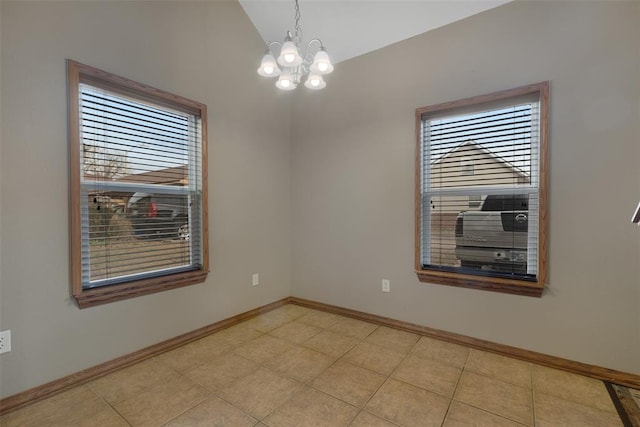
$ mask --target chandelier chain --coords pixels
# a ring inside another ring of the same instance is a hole
[[[298,46],[300,46],[302,42],[303,37],[302,32],[302,30],[299,24],[299,23],[301,16],[298,0],[295,0],[295,28],[294,43]]]

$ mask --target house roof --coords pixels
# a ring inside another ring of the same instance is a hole
[[[187,165],[180,165],[182,166],[173,167],[140,173],[127,175],[118,179],[118,181],[142,183],[155,184],[169,184],[181,181],[187,179]]]
[[[432,166],[442,162],[447,158],[452,156],[454,154],[470,147],[476,148],[484,154],[496,161],[503,164],[506,168],[512,169],[516,173],[524,177],[529,177],[530,174],[520,168],[512,163],[476,142],[472,140],[466,140],[459,144],[443,155],[436,159],[431,161]]]

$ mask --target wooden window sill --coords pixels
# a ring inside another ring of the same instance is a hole
[[[420,282],[460,287],[511,294],[536,297],[541,297],[544,291],[545,286],[537,282],[532,282],[521,280],[477,276],[469,274],[465,274],[424,270],[415,270]]]
[[[108,286],[93,289],[83,290],[73,295],[80,309],[85,308],[154,293],[205,282],[208,272],[199,270],[163,276],[139,281]]]

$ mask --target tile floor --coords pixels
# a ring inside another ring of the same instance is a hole
[[[584,377],[461,346],[336,315],[292,305],[287,305],[197,341],[3,416],[0,420],[2,426],[352,426],[581,426],[621,426],[621,422],[602,382]]]

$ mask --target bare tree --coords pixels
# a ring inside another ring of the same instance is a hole
[[[111,180],[127,175],[127,152],[123,151],[111,150],[94,145],[87,144],[83,144],[83,172],[85,176],[91,176],[97,179],[104,179]]]

